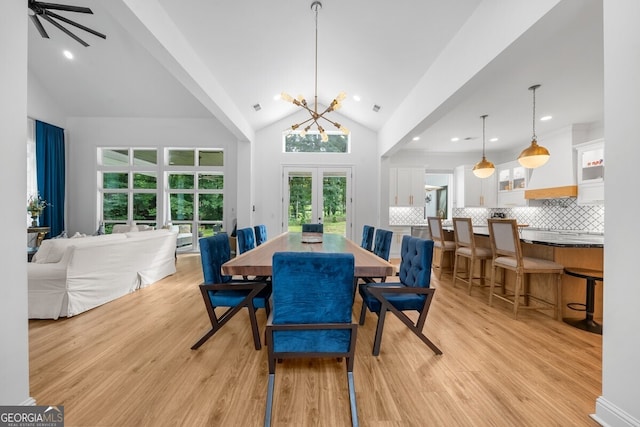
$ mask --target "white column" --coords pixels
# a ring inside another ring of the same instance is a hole
[[[2,277],[0,288],[0,312],[2,316],[0,327],[0,405],[14,405],[34,403],[29,397],[29,364],[27,299],[26,216],[26,153],[27,121],[27,2],[23,0],[7,0],[2,2],[2,12],[0,16],[0,97],[0,144],[3,154],[0,158],[0,196],[2,200],[2,243],[0,247],[0,270]]]

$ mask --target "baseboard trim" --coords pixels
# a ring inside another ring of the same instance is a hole
[[[640,421],[603,397],[601,396],[596,399],[596,413],[591,415],[592,420],[593,419],[601,425],[605,427],[631,427],[640,426]]]
[[[35,406],[36,404],[36,402],[34,398],[30,397],[29,398],[20,404],[20,406]]]

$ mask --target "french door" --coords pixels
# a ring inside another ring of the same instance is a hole
[[[308,167],[286,166],[283,169],[283,231],[300,231],[303,223],[324,223],[324,232],[342,235],[351,239],[352,223],[351,217],[352,203],[351,190],[352,172],[350,167]]]

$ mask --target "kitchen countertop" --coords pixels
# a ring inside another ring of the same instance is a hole
[[[600,248],[604,247],[604,234],[573,230],[546,230],[531,228],[522,228],[520,231],[521,241],[527,243],[539,244],[551,246],[562,247],[591,248]],[[474,234],[478,235],[489,236],[488,226],[473,226]],[[453,226],[444,226],[443,229],[453,231]]]

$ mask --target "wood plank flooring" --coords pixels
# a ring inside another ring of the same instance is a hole
[[[196,352],[189,349],[210,326],[197,286],[202,279],[198,253],[178,256],[177,273],[151,286],[70,319],[30,320],[30,393],[39,405],[65,405],[65,426],[260,426],[263,422],[267,384],[266,348],[254,350],[247,313],[240,313]],[[368,312],[365,326],[359,328],[354,372],[360,426],[598,426],[588,416],[595,411],[595,400],[601,393],[601,336],[582,331],[535,311],[525,311],[516,322],[511,318],[510,307],[497,303],[487,306],[487,289],[474,289],[470,297],[463,286],[452,287],[451,276],[445,273],[440,281],[434,278],[432,283],[437,290],[424,331],[445,353],[437,357],[393,315],[388,314],[379,358],[371,355],[376,316]],[[273,426],[350,426],[348,391],[344,363],[333,360],[287,360],[276,366]],[[354,319],[359,315],[361,301],[358,295],[354,307]],[[257,312],[261,331],[265,323],[264,310]]]

